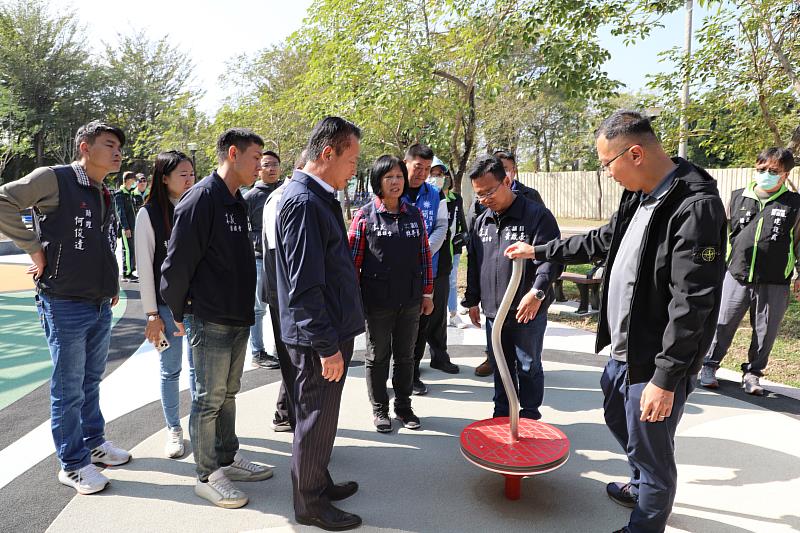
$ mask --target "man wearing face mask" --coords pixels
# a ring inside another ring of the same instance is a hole
[[[426,227],[433,264],[433,273],[435,280],[433,297],[436,298],[437,292],[447,291],[448,278],[438,279],[439,253],[446,239],[448,227],[448,212],[446,202],[440,190],[425,180],[429,177],[434,156],[433,152],[427,145],[415,144],[407,149],[404,160],[408,170],[409,187],[403,199],[421,211]],[[427,386],[420,380],[420,364],[432,329],[431,318],[433,314],[421,316],[414,352],[415,364],[413,386],[413,394],[418,395],[428,394]],[[459,367],[451,362],[445,345],[431,350],[431,367],[452,374],[459,373]],[[436,313],[436,302],[434,302],[434,313]]]
[[[794,268],[800,273],[800,194],[788,190],[785,183],[794,164],[793,154],[787,149],[773,147],[763,150],[757,158],[756,175],[746,188],[733,191],[729,206],[729,253],[723,287],[722,302],[714,339],[705,359],[700,375],[700,384],[707,388],[717,388],[718,384],[715,374],[730,345],[741,320],[749,308],[753,330],[747,362],[742,364],[742,386],[748,394],[764,395],[760,380],[767,365],[770,352],[789,302],[790,284]],[[793,285],[795,297],[800,299],[800,278],[796,278]]]

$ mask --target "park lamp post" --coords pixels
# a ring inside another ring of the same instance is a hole
[[[196,152],[198,148],[198,144],[194,142],[189,142],[188,144],[187,142],[187,147],[191,154],[193,166],[195,173],[197,172],[196,167],[196,162],[195,158]]]

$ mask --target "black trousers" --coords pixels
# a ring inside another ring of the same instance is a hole
[[[420,373],[420,363],[424,355],[426,342],[430,347],[431,359],[432,364],[450,363],[450,357],[447,351],[447,319],[448,313],[447,304],[449,293],[449,274],[437,276],[434,281],[434,291],[433,300],[434,308],[431,315],[420,315],[418,333],[414,349],[414,380],[418,380]]]
[[[337,430],[341,397],[347,371],[353,352],[354,341],[352,339],[341,344],[340,348],[345,364],[345,372],[339,383],[326,381],[322,376],[320,355],[309,347],[287,345],[291,361],[297,373],[294,388],[296,423],[293,442],[291,470],[295,513],[302,516],[317,516],[331,504],[324,492],[333,484],[328,468]]]
[[[281,337],[280,316],[276,305],[269,304],[269,310],[271,323],[274,336],[276,350],[279,361],[282,378],[274,416],[274,421],[276,422],[288,420],[292,428],[295,429],[295,417],[294,408],[290,392],[294,390],[294,386],[296,371],[293,365],[287,348]]]
[[[366,378],[369,397],[374,414],[388,412],[389,399],[387,385],[390,364],[393,358],[392,385],[394,392],[394,406],[395,412],[411,407],[411,397],[414,372],[414,347],[420,316],[420,303],[417,299],[404,306],[393,308],[385,308],[367,309],[366,316],[367,339],[369,347],[365,355]]]

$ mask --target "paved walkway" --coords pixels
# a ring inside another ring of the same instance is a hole
[[[571,458],[561,469],[523,481],[523,498],[515,503],[504,499],[502,477],[479,470],[461,457],[458,437],[463,426],[491,415],[492,378],[476,378],[471,371],[482,361],[485,336],[483,330],[448,328],[453,360],[462,366],[462,373],[452,377],[423,367],[430,395],[413,399],[415,408],[422,418],[423,431],[398,430],[385,436],[374,431],[367,397],[361,351],[357,353],[345,387],[332,471],[337,480],[358,479],[362,489],[341,507],[363,515],[366,531],[508,532],[525,531],[613,531],[625,524],[629,512],[606,498],[604,484],[626,477],[625,457],[605,427],[601,410],[602,398],[598,383],[604,357],[592,355],[593,335],[552,322],[548,329],[545,344],[546,395],[543,410],[544,420],[561,428],[571,440]],[[272,432],[268,427],[278,388],[278,372],[247,368],[238,404],[237,429],[244,453],[275,468],[275,478],[260,483],[239,485],[250,494],[251,504],[240,510],[222,510],[193,495],[194,471],[190,453],[179,461],[163,458],[164,429],[158,398],[158,357],[150,345],[140,344],[143,325],[134,288],[128,287],[132,298],[114,331],[114,346],[126,355],[114,355],[100,392],[110,439],[133,450],[134,460],[126,466],[105,469],[112,486],[96,496],[80,496],[56,482],[57,463],[53,457],[47,417],[46,384],[0,410],[0,482],[0,531],[76,531],[163,532],[200,530],[210,532],[307,530],[293,523],[289,469],[292,434]],[[735,382],[724,382],[719,392],[697,391],[690,398],[676,441],[680,484],[668,531],[715,532],[787,532],[800,530],[800,403],[776,393],[760,399],[744,396]],[[187,384],[183,376],[182,413],[188,413]],[[3,343],[8,331],[0,318]],[[27,323],[28,315],[18,318],[18,324]],[[36,338],[35,327],[27,333]],[[363,337],[356,347],[363,350]]]

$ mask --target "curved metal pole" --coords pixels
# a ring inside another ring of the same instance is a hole
[[[519,285],[524,268],[524,264],[522,258],[513,260],[512,275],[494,321],[491,341],[497,370],[500,374],[508,400],[511,438],[513,443],[519,440],[518,430],[519,416],[519,401],[513,381],[507,365],[502,347],[501,336],[503,325]]]

